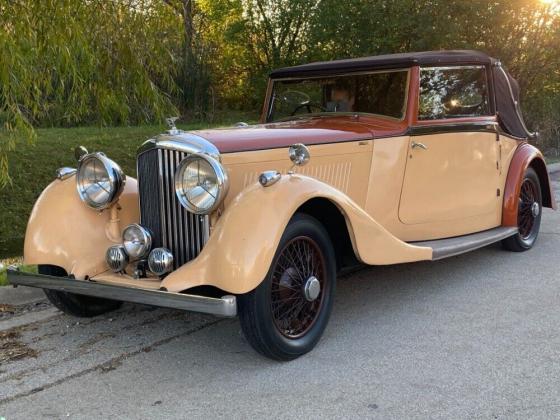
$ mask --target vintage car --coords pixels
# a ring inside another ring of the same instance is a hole
[[[238,124],[232,128],[186,132],[174,128],[143,143],[137,154],[137,179],[124,175],[118,164],[101,152],[89,153],[81,147],[76,148],[77,169],[62,168],[35,204],[26,230],[24,263],[38,266],[38,275],[11,268],[7,276],[12,284],[43,288],[50,301],[63,312],[78,316],[94,316],[118,307],[121,300],[239,318],[247,341],[261,354],[277,360],[291,360],[311,350],[319,340],[330,318],[338,272],[354,267],[439,260],[501,241],[505,249],[518,252],[532,248],[538,236],[543,207],[556,208],[543,156],[529,141],[534,135],[526,129],[520,112],[518,85],[497,60],[476,51],[441,51],[390,55],[309,64],[272,71],[259,125]]]

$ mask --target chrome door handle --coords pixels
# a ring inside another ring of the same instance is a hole
[[[425,144],[421,143],[418,143],[414,141],[412,143],[412,149],[420,148],[424,150],[428,150],[428,148]]]

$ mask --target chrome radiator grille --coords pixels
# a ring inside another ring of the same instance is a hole
[[[137,164],[140,204],[141,224],[150,230],[153,236],[153,247],[164,247],[170,250],[174,256],[174,269],[197,257],[209,237],[209,216],[201,216],[188,212],[179,202],[175,194],[174,179],[175,172],[177,167],[186,154],[178,151],[163,149],[152,149],[139,155]]]

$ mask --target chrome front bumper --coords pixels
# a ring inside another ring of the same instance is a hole
[[[228,295],[219,298],[215,298],[156,290],[122,286],[97,282],[90,280],[83,280],[28,273],[10,267],[7,271],[8,282],[15,286],[19,285],[67,292],[103,298],[177,309],[205,313],[227,317],[234,317],[237,313],[236,296]]]

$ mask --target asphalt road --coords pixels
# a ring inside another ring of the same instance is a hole
[[[267,418],[437,418],[448,419],[471,418],[493,419],[560,418],[560,212],[545,211],[539,241],[532,251],[522,254],[505,252],[497,245],[440,262],[371,268],[340,279],[334,312],[324,337],[314,352],[290,363],[276,363],[256,355],[242,337],[238,321],[127,304],[116,313],[81,321],[59,313],[42,300],[15,308],[16,314],[0,313],[0,415],[10,419],[61,418]],[[556,174],[555,188],[560,198],[560,174]]]

